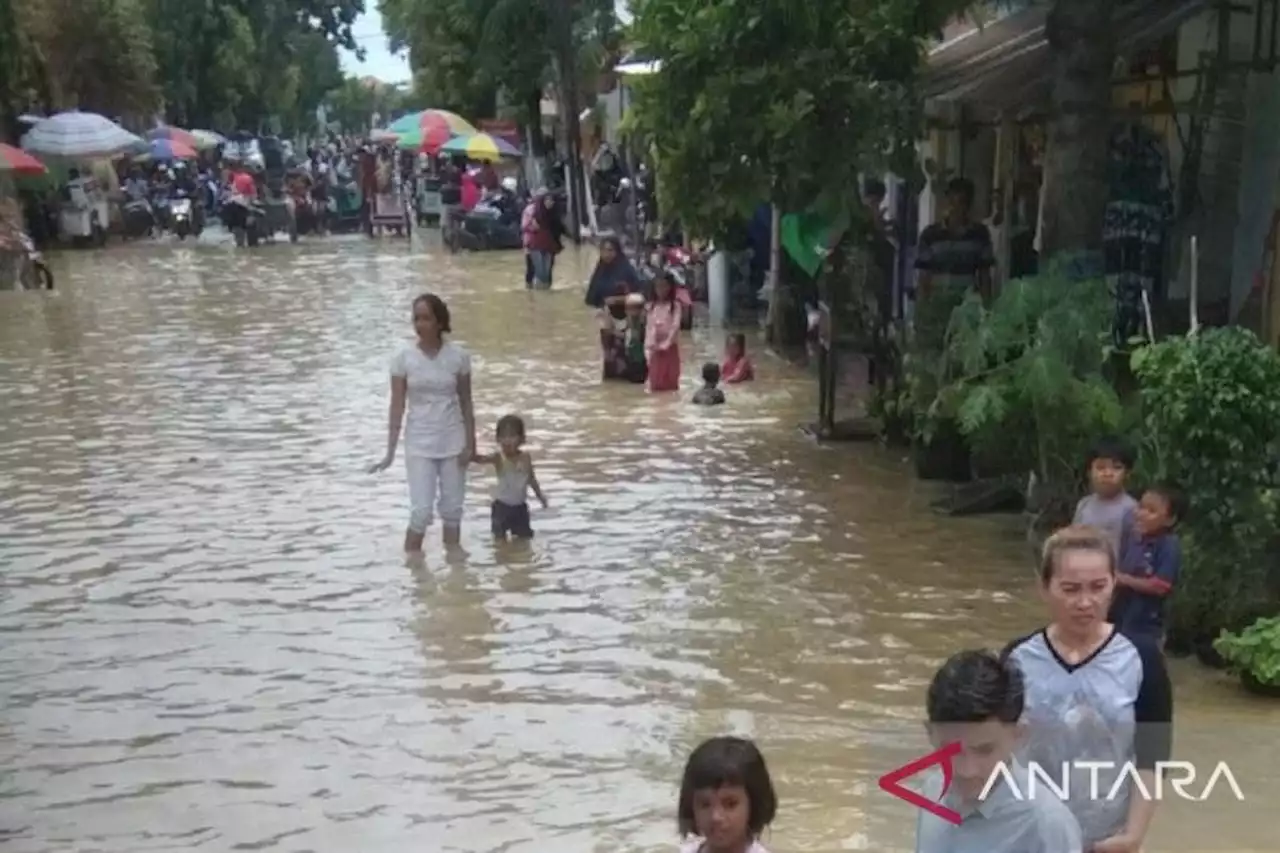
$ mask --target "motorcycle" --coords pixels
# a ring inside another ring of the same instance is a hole
[[[153,235],[156,224],[155,218],[150,203],[142,198],[126,202],[122,207],[122,213],[123,227],[125,236],[132,238],[148,237]]]
[[[693,280],[692,257],[686,248],[675,246],[662,246],[652,242],[647,245],[647,254],[641,262],[638,272],[650,286],[659,273],[665,271],[673,281],[676,289],[676,299],[682,308],[681,328],[686,331],[692,329],[693,321],[694,284]]]
[[[19,281],[22,288],[26,290],[34,290],[39,289],[54,290],[54,277],[44,262],[43,256],[31,238],[25,233],[20,233],[20,240],[26,257],[20,262],[19,275]]]
[[[302,235],[321,232],[323,225],[323,220],[317,212],[317,209],[308,189],[304,188],[291,190],[290,197],[293,203],[297,234]]]
[[[521,208],[513,192],[503,190],[486,195],[471,211],[463,213],[459,211],[442,230],[446,245],[453,251],[481,251],[522,248],[523,242],[520,224]]]
[[[258,202],[238,194],[231,194],[224,203],[221,214],[222,223],[232,232],[237,246],[255,247],[267,236],[264,210]]]
[[[203,229],[203,218],[202,211],[194,205],[191,198],[183,194],[171,201],[169,212],[172,230],[180,240],[184,240],[187,236],[199,236]]]
[[[155,228],[161,231],[170,230],[172,226],[171,217],[171,200],[167,191],[160,191],[153,195],[151,201],[151,207]]]

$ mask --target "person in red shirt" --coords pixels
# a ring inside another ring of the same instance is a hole
[[[749,381],[753,379],[753,366],[745,351],[745,335],[738,333],[728,335],[725,351],[725,357],[721,370],[721,380],[727,384]]]
[[[465,211],[473,210],[479,202],[482,194],[481,189],[475,175],[468,172],[464,172],[461,179],[461,205]]]
[[[249,199],[257,199],[257,185],[253,177],[242,164],[237,164],[232,167],[230,187],[233,193]]]

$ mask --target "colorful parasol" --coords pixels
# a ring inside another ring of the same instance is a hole
[[[398,143],[400,139],[400,135],[389,129],[374,129],[369,136],[369,140],[375,144],[390,143]]]
[[[436,153],[442,145],[457,136],[477,134],[476,128],[455,113],[442,110],[427,110],[405,116],[390,125],[388,129],[399,135],[399,147],[412,150],[420,150],[432,154]]]
[[[197,159],[199,155],[194,147],[175,140],[165,139],[153,139],[150,144],[148,155],[151,159],[162,161]]]
[[[202,147],[199,139],[193,132],[170,126],[160,126],[148,132],[147,139],[151,141],[166,140],[179,143],[193,149],[198,149]]]
[[[44,165],[37,159],[18,148],[0,142],[0,174],[5,172],[23,176],[43,175],[47,170]]]
[[[506,141],[487,133],[476,133],[471,135],[457,136],[440,146],[440,152],[461,154],[473,160],[492,161],[507,157],[521,157],[521,151]]]

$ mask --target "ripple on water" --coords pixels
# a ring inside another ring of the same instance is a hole
[[[752,733],[764,746],[785,804],[772,840],[777,850],[895,849],[909,841],[911,816],[876,792],[875,776],[924,747],[918,722],[922,690],[939,658],[958,646],[993,644],[1036,622],[1021,547],[1008,526],[937,518],[926,509],[932,493],[904,478],[901,462],[870,448],[817,448],[793,428],[812,414],[812,380],[760,355],[761,378],[716,412],[599,383],[592,323],[577,290],[587,259],[565,255],[558,292],[525,293],[518,256],[445,256],[431,243],[344,238],[237,253],[212,231],[196,245],[152,244],[54,256],[60,288],[52,294],[0,294],[0,702],[0,837],[9,851],[277,850],[596,851],[668,849],[681,759],[697,739],[722,730]],[[386,362],[407,332],[409,299],[428,288],[450,302],[458,338],[473,351],[482,442],[501,413],[522,412],[553,509],[534,513],[538,537],[529,547],[495,548],[484,534],[487,475],[474,472],[464,562],[450,565],[432,551],[425,569],[406,568],[397,550],[405,512],[403,474],[364,475],[385,434]],[[1238,835],[1238,847],[1265,847],[1246,833],[1266,821],[1169,816],[1165,849]],[[700,327],[682,344],[691,363],[718,353],[720,336]],[[1197,692],[1229,696],[1201,678]],[[1207,733],[1205,750],[1230,743]]]

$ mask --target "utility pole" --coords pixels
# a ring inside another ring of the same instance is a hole
[[[579,82],[577,73],[576,46],[573,29],[575,0],[553,0],[556,21],[558,65],[566,136],[566,154],[568,159],[569,177],[568,193],[571,214],[570,231],[574,242],[581,244],[583,223],[590,221],[586,216],[581,155],[581,140],[579,94]]]

